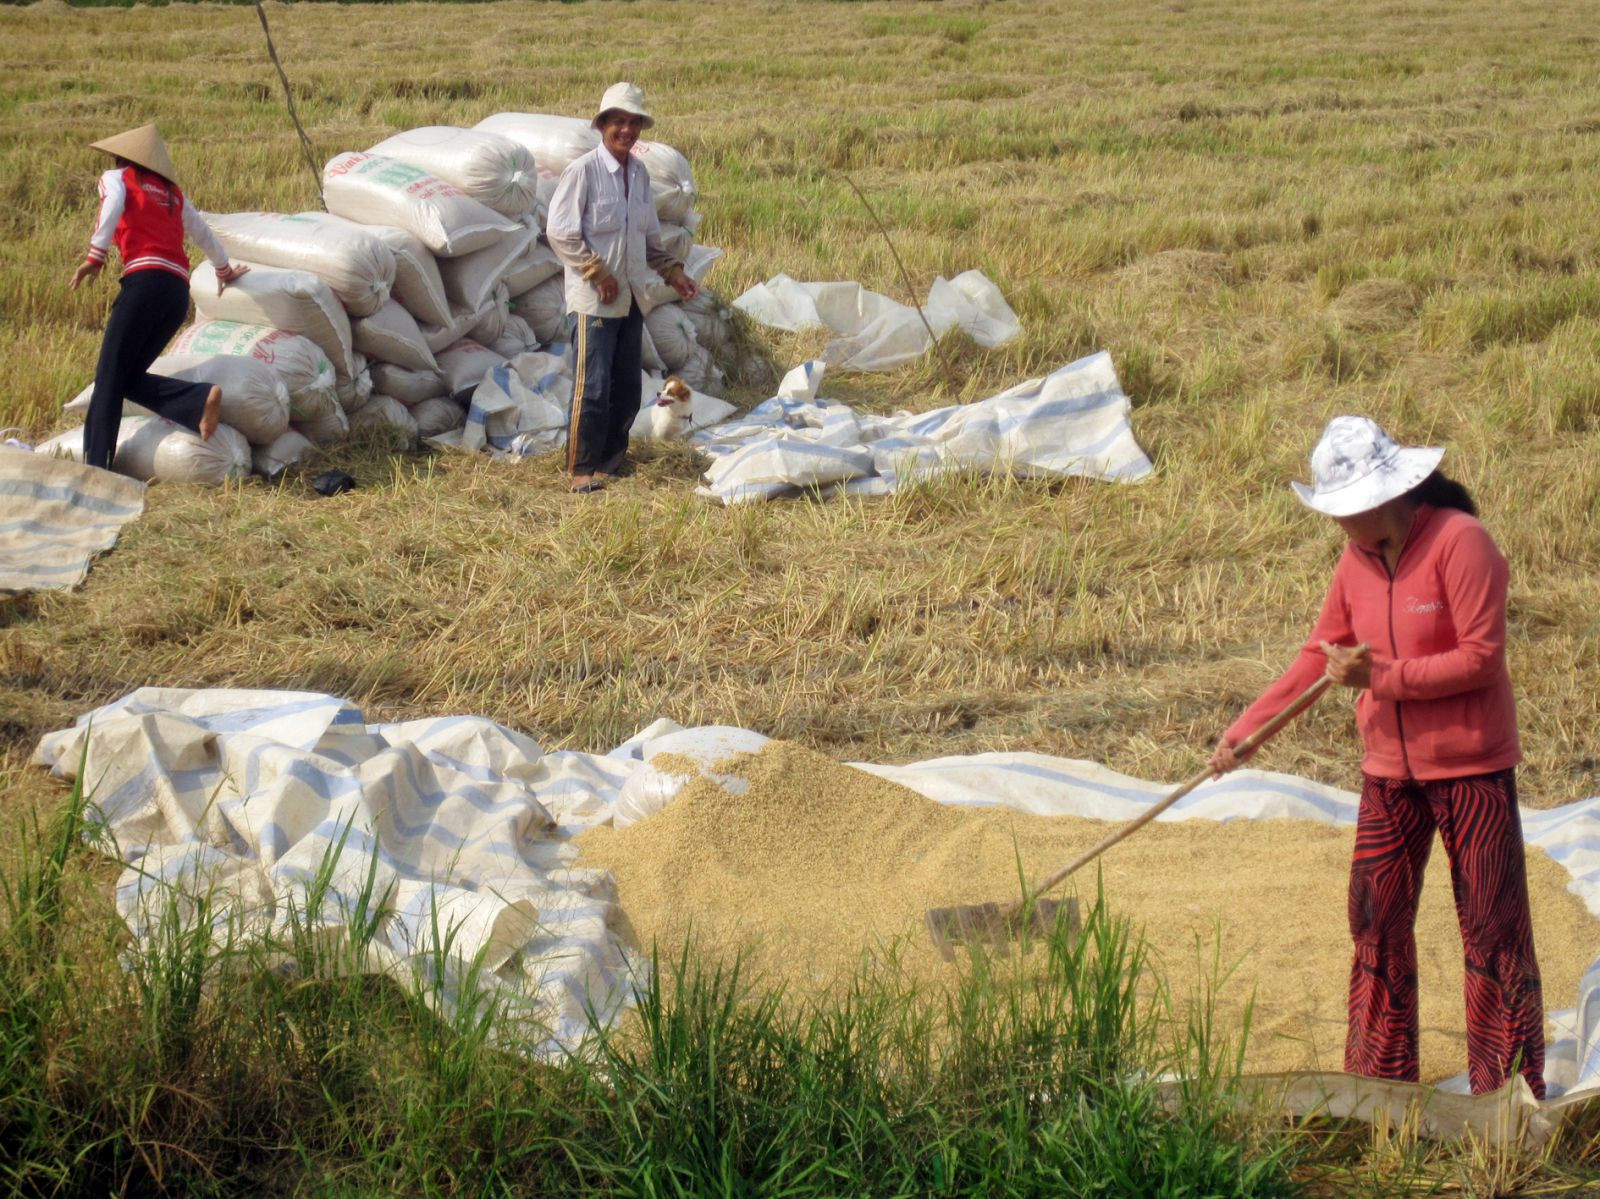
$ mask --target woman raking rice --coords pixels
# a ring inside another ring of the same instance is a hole
[[[1521,757],[1513,696],[1505,658],[1507,563],[1483,525],[1465,488],[1436,471],[1443,449],[1400,446],[1370,419],[1343,415],[1331,421],[1311,456],[1314,485],[1292,484],[1302,502],[1337,522],[1348,539],[1314,629],[1294,663],[1223,735],[1211,760],[1219,773],[1239,765],[1233,748],[1324,671],[1334,683],[1359,691],[1357,718],[1364,744],[1363,782],[1349,885],[1348,916],[1354,947],[1349,989],[1345,1069],[1352,1074],[1414,1082],[1419,1076],[1416,948],[1413,933],[1423,876],[1436,828],[1446,849],[1464,950],[1468,1068],[1473,1093],[1493,1092],[1518,1070],[1538,1097],[1543,1098],[1543,1004],[1532,933],[1514,770]]]

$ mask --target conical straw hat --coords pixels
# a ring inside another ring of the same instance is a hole
[[[176,174],[166,147],[155,124],[148,124],[90,144],[92,148],[123,158],[152,171],[173,183],[177,183]]]

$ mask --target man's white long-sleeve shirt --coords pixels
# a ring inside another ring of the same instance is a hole
[[[645,314],[653,307],[642,292],[654,271],[664,277],[681,263],[663,248],[649,175],[643,164],[629,154],[626,169],[603,144],[567,165],[549,205],[546,234],[549,244],[565,267],[565,300],[569,312],[605,317],[626,317],[631,301]],[[617,298],[609,305],[601,303],[596,283],[582,277],[595,258],[619,283]]]

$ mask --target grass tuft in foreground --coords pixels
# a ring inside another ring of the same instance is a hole
[[[1208,1037],[1189,1038],[1178,1056],[1160,1046],[1161,1012],[1138,995],[1148,965],[1139,938],[1098,904],[1075,939],[1063,928],[1021,961],[975,956],[960,985],[939,995],[914,988],[889,960],[866,965],[843,994],[803,1006],[692,947],[652,963],[632,1014],[563,1066],[537,1065],[505,1008],[440,928],[410,987],[371,971],[372,905],[355,896],[349,936],[334,944],[302,915],[317,908],[317,879],[271,935],[244,935],[241,920],[202,900],[156,904],[144,937],[133,943],[92,882],[96,859],[76,850],[86,809],[78,791],[47,827],[23,838],[39,845],[5,872],[0,948],[0,1185],[13,1194],[521,1193],[635,1195],[1276,1195],[1293,1193],[1294,1143],[1279,1130],[1250,1130],[1232,1110],[1233,1071],[1209,1058]],[[1192,1079],[1176,1105],[1161,1103],[1154,1076],[1175,1068]]]

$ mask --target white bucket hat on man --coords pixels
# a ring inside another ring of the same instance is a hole
[[[172,183],[177,184],[176,174],[166,147],[155,124],[149,124],[93,143],[91,147],[132,162],[161,176]]]
[[[1351,516],[1371,510],[1410,491],[1435,471],[1445,452],[1441,447],[1402,447],[1369,418],[1345,415],[1332,418],[1311,455],[1313,486],[1292,481],[1291,486],[1298,498],[1311,509],[1332,517]]]
[[[612,110],[619,110],[643,117],[643,128],[650,128],[654,123],[653,118],[645,107],[642,89],[630,82],[617,82],[606,90],[601,100],[597,113],[592,122],[593,127],[598,128],[605,113]]]

